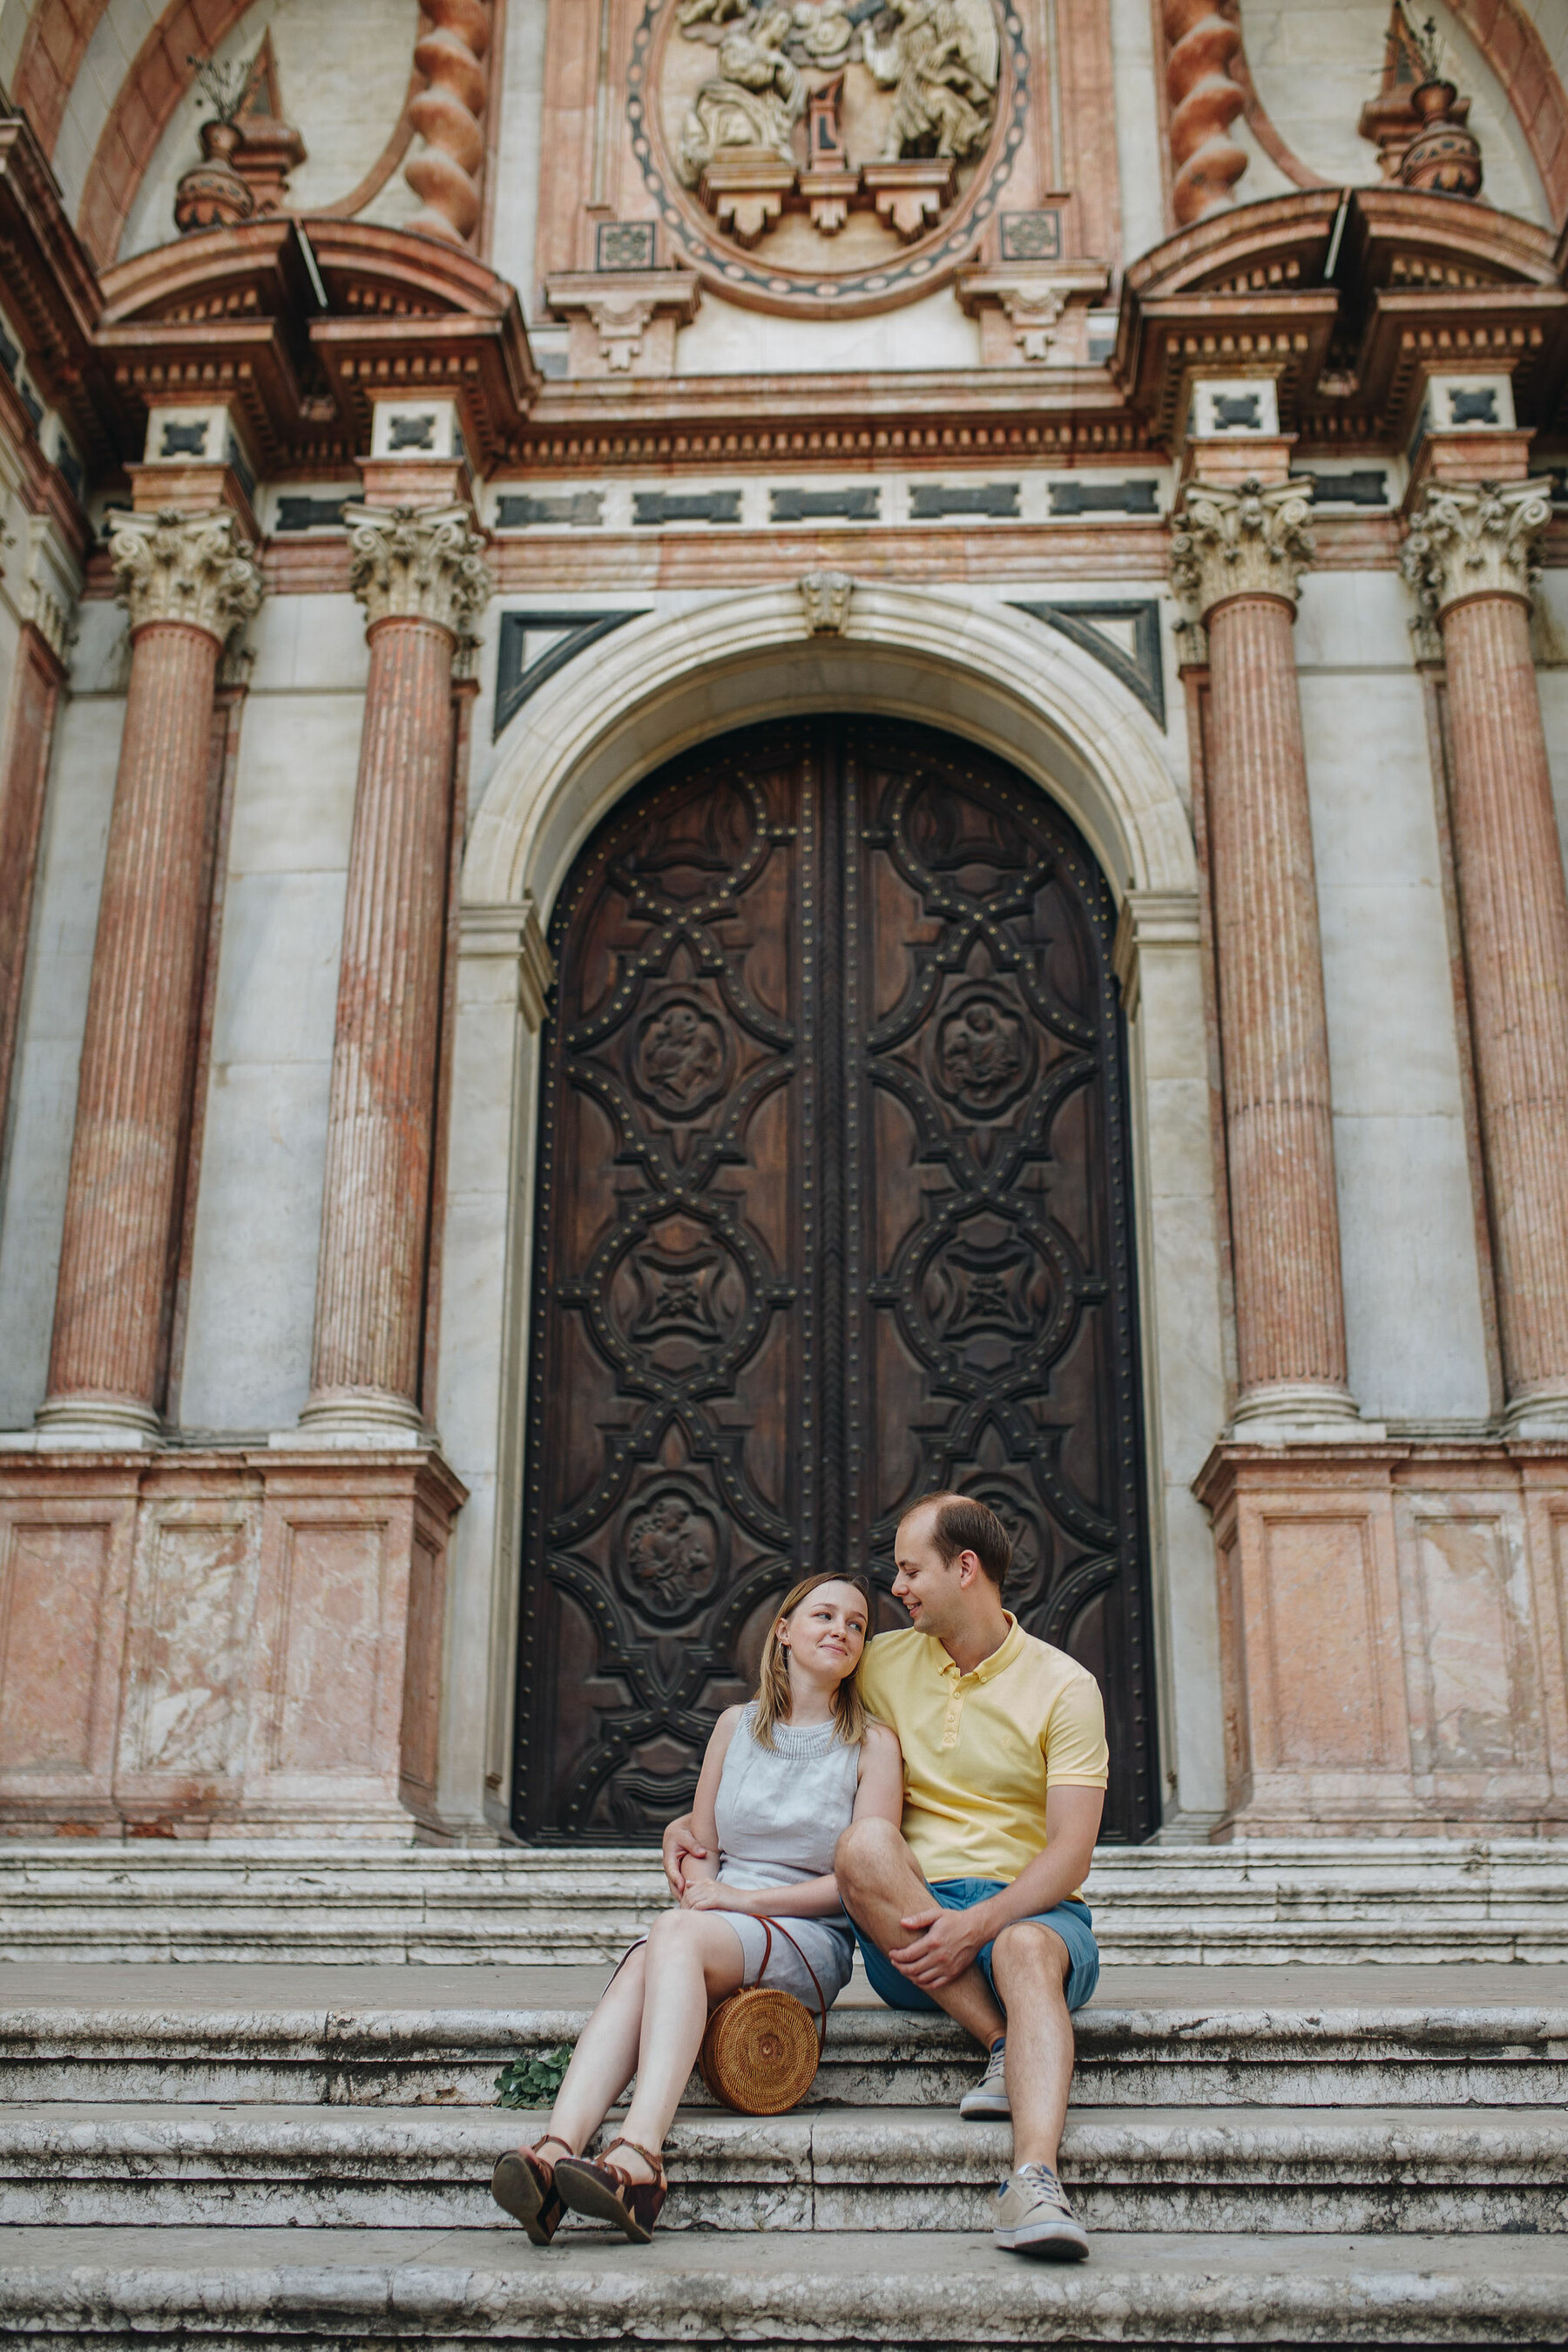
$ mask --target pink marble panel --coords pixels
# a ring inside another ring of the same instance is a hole
[[[1497,1513],[1452,1515],[1421,1510],[1414,1519],[1413,1542],[1419,1654],[1413,1663],[1413,1734],[1417,1769],[1431,1771],[1489,1771],[1540,1763],[1540,1712],[1531,1664],[1532,1642],[1528,1573],[1521,1528]]]
[[[122,1773],[172,1773],[208,1782],[228,1779],[237,1768],[244,1704],[247,1631],[254,1598],[256,1551],[254,1515],[211,1504],[177,1506],[153,1517],[142,1535],[133,1593],[131,1686],[127,1693],[120,1767]]]
[[[1389,1760],[1379,1670],[1373,1528],[1365,1516],[1333,1516],[1311,1511],[1262,1517],[1262,1569],[1273,1725],[1271,1762],[1299,1769],[1339,1771],[1376,1767]]]
[[[376,1738],[387,1559],[385,1523],[378,1520],[312,1519],[294,1522],[286,1529],[279,1633],[276,1656],[275,1712],[269,1769],[276,1773],[353,1778],[385,1770]]]
[[[109,1522],[12,1523],[0,1571],[0,1773],[87,1774],[94,1764],[100,1649],[112,1532]]]
[[[445,1555],[416,1525],[411,1554],[408,1601],[408,1626],[401,1739],[401,1777],[403,1801],[421,1810],[434,1803],[437,1769]]]

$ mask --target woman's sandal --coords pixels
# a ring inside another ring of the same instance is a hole
[[[503,2154],[493,2168],[490,2188],[495,2201],[523,2226],[531,2242],[542,2246],[551,2243],[566,2209],[555,2184],[555,2167],[531,2148]],[[571,2153],[569,2144],[558,2135],[547,2133],[536,2147],[552,2140]]]
[[[616,2223],[634,2242],[647,2243],[669,2190],[662,2158],[622,2136],[612,2140],[595,2161],[579,2156],[562,2160],[553,2172],[559,2194],[568,2208],[592,2219]],[[626,2146],[654,2169],[655,2179],[635,2180],[622,2168],[608,2161],[615,2149]]]

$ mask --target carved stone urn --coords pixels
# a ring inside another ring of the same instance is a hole
[[[1401,184],[1415,190],[1473,198],[1479,194],[1484,174],[1479,139],[1454,112],[1459,93],[1451,82],[1434,79],[1419,84],[1410,94],[1410,103],[1421,124],[1405,152],[1400,171]]]
[[[231,159],[242,144],[243,133],[236,123],[215,119],[200,125],[204,161],[183,174],[175,187],[174,223],[183,235],[221,226],[233,226],[249,219],[257,207],[252,189],[235,169]]]

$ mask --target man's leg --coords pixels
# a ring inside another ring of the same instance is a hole
[[[1040,2161],[1056,2171],[1075,2057],[1074,2034],[1066,2000],[1066,1985],[1071,1963],[1066,1944],[1051,1928],[1033,1920],[1005,1927],[992,1947],[992,1967],[996,1987],[1006,2011],[1005,2074],[1014,2127],[1014,2169]]]
[[[888,1822],[873,1819],[851,1824],[839,1837],[833,1864],[843,1902],[857,1925],[886,1953],[915,1940],[902,1920],[932,1906],[935,1899],[901,1833]],[[1004,2019],[977,1964],[930,1996],[987,2050],[1004,2032]]]

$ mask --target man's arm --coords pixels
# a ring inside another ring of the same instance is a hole
[[[688,1862],[708,1860],[708,1850],[697,1838],[692,1814],[688,1813],[668,1824],[663,1835],[662,1845],[663,1864],[671,1894],[678,1902],[684,1894],[688,1882]]]
[[[1008,1925],[1049,1910],[1072,1895],[1089,1873],[1106,1795],[1100,1788],[1068,1784],[1048,1789],[1046,1808],[1047,1844],[1008,1886],[965,1911],[927,1908],[902,1920],[910,1942],[888,1955],[910,1981],[930,1991],[948,1984],[971,1965],[981,1948]]]

